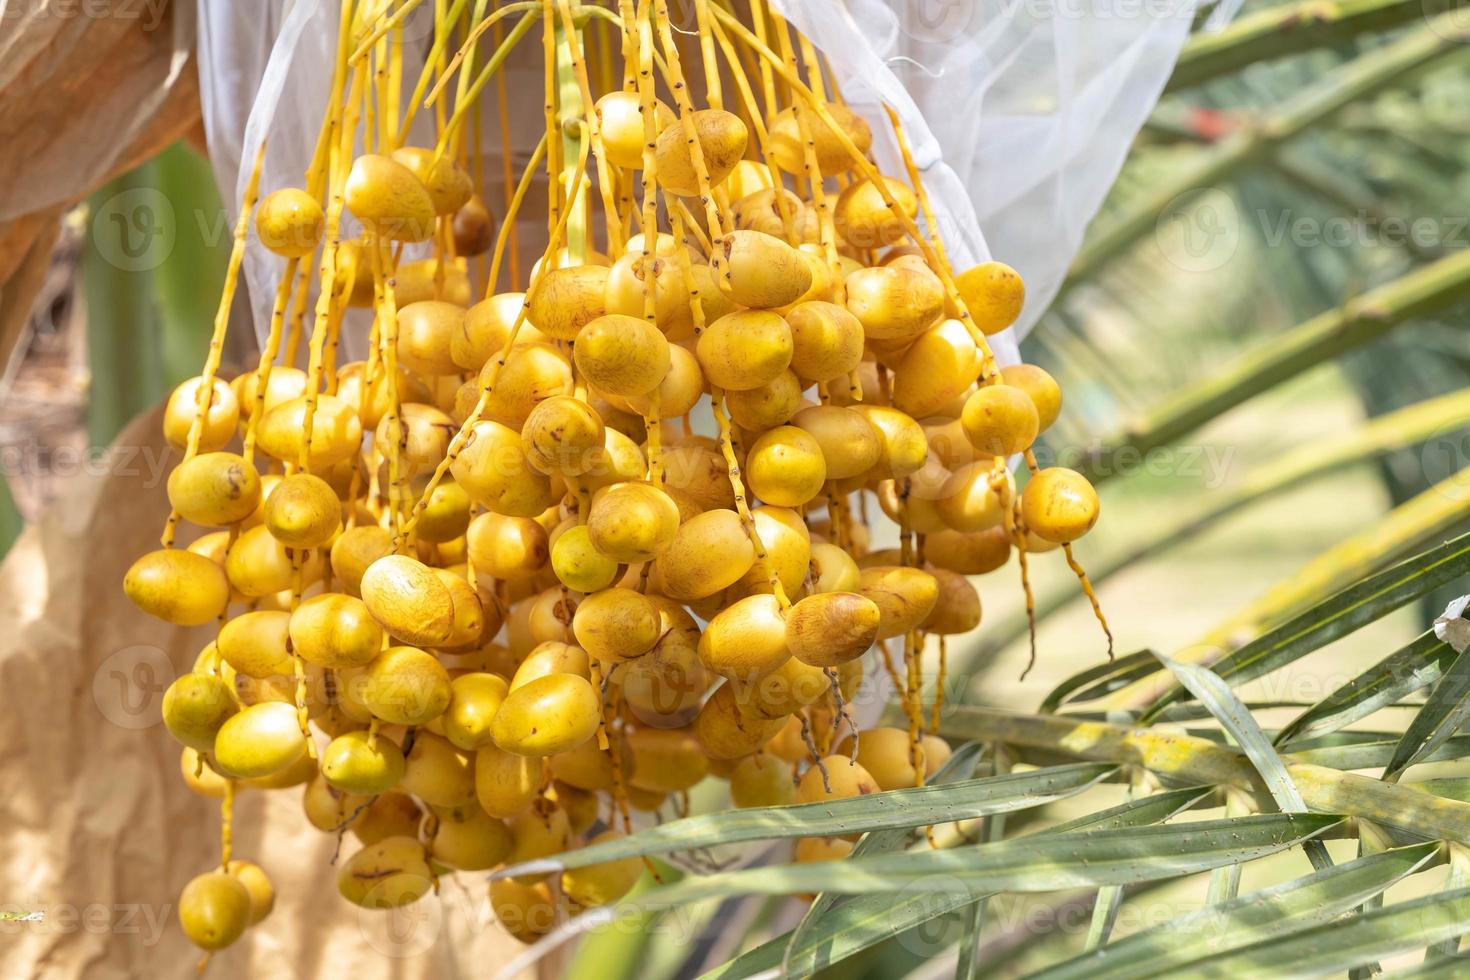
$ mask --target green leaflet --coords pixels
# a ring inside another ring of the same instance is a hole
[[[1431,629],[1410,643],[1327,696],[1289,722],[1276,736],[1277,745],[1281,745],[1303,737],[1334,732],[1365,717],[1438,680],[1445,666],[1457,657],[1452,648],[1439,639]]]
[[[1470,888],[1430,896],[1283,935],[1218,956],[1170,975],[1177,978],[1215,978],[1269,975],[1274,978],[1313,977],[1337,973],[1368,962],[1419,949],[1470,932]],[[1457,963],[1463,975],[1464,962]]]
[[[1158,658],[1193,696],[1201,701],[1220,724],[1230,733],[1257,771],[1276,805],[1282,812],[1305,812],[1307,807],[1280,757],[1251,714],[1224,680],[1207,668],[1177,661],[1159,653]],[[1320,841],[1312,840],[1303,844],[1314,867],[1320,871],[1331,866],[1332,862]]]
[[[494,873],[495,878],[547,872],[629,857],[753,840],[825,836],[922,826],[1035,807],[1082,791],[1115,771],[1116,767],[1105,764],[1069,764],[1029,772],[898,790],[834,801],[791,806],[747,808],[685,818],[612,841],[504,868]]]
[[[1447,669],[1405,732],[1384,772],[1384,779],[1396,779],[1402,771],[1433,751],[1455,734],[1470,713],[1470,658],[1460,656]]]
[[[1464,535],[1366,578],[1323,601],[1223,658],[1214,668],[1216,674],[1233,685],[1268,674],[1422,596],[1470,570],[1470,535]],[[1181,686],[1162,696],[1140,720],[1146,722],[1155,719],[1164,707],[1188,696]]]
[[[913,887],[928,892],[958,892],[970,901],[991,891],[1030,892],[1153,881],[1248,861],[1295,846],[1341,823],[1341,816],[1313,814],[1272,814],[1178,825],[1086,831],[1013,839],[994,844],[940,851],[921,851],[803,865],[751,868],[686,880],[667,888],[655,889],[625,904],[636,908],[670,906],[737,894],[788,894],[812,891],[830,891],[851,894],[904,891]]]
[[[958,775],[972,775],[977,761],[984,748],[981,743],[971,742],[957,749],[928,783],[932,785],[952,783]],[[865,835],[853,849],[852,856],[858,857],[891,852],[901,849],[909,839],[911,831],[906,828],[875,831]],[[821,917],[837,903],[837,897],[823,893],[816,897],[792,934],[791,946],[798,946]]]
[[[1372,741],[1327,746],[1302,750],[1294,750],[1289,754],[1301,761],[1341,770],[1371,769],[1387,767],[1397,746],[1397,741]],[[1450,739],[1422,758],[1418,762],[1457,760],[1470,754],[1470,736],[1458,736]]]
[[[1336,918],[1406,876],[1422,869],[1439,851],[1436,844],[1421,844],[1381,852],[1233,899],[1136,934],[1033,975],[1032,980],[1126,980],[1170,973],[1223,953]]]
[[[781,967],[783,952],[790,946],[790,974],[798,977],[826,967],[931,920],[976,902],[975,897],[962,893],[930,893],[911,891],[899,894],[883,893],[857,896],[830,909],[799,944],[793,944],[791,933],[780,935],[704,976],[703,980],[738,980]],[[1189,788],[1158,794],[1088,815],[1020,840],[1033,840],[1046,836],[1091,829],[1118,829],[1156,824],[1192,807],[1212,792],[1205,788]]]
[[[1085,701],[1095,699],[1128,682],[1142,678],[1155,670],[1154,652],[1150,650],[1144,650],[1101,663],[1072,675],[1062,682],[1047,695],[1038,710],[1044,713],[1055,711],[1064,701]]]

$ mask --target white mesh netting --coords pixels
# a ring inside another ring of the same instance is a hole
[[[849,102],[873,122],[879,163],[901,173],[881,103],[892,105],[905,125],[957,267],[994,257],[1017,267],[1028,285],[1028,301],[1019,322],[995,341],[1002,362],[1016,360],[1016,345],[1049,304],[1138,131],[1157,101],[1196,14],[1196,0],[822,0],[776,0],[781,11],[823,51]],[[262,191],[299,182],[312,153],[329,89],[338,13],[328,0],[267,0],[246,6],[227,0],[200,0],[199,50],[205,121],[214,165],[230,207],[238,207],[248,166],[264,135],[270,133]],[[280,264],[253,242],[245,263],[257,335],[264,338]],[[424,7],[409,20],[408,40],[421,44],[432,29]],[[1216,10],[1211,21],[1223,23],[1234,10],[1231,4]],[[540,130],[526,133],[525,156]],[[502,148],[486,146],[492,159]]]

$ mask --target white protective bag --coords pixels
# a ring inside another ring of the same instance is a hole
[[[1016,267],[1027,286],[1027,301],[1020,320],[995,344],[1002,363],[1015,359],[1015,344],[1033,327],[1058,291],[1088,225],[1115,180],[1133,140],[1158,101],[1198,7],[1188,0],[776,0],[786,17],[824,52],[848,101],[872,122],[875,134],[891,134],[881,104],[892,105],[903,123],[957,270],[992,257]],[[879,161],[887,172],[903,172],[891,135],[876,142]],[[1216,8],[1210,26],[1223,25],[1233,10]]]
[[[882,104],[892,105],[905,127],[957,269],[993,257],[1016,267],[1027,284],[1028,300],[1019,322],[993,341],[1002,364],[1018,360],[1017,344],[1054,298],[1087,228],[1116,177],[1134,138],[1159,98],[1199,6],[1196,0],[774,0],[782,13],[824,53],[847,100],[873,123],[878,161],[890,172],[903,172]],[[265,0],[245,5],[228,0],[199,0],[199,58],[205,122],[214,165],[230,209],[237,209],[260,140],[269,132],[262,190],[299,182],[311,156],[328,95],[339,9],[329,0]],[[252,240],[245,267],[258,339],[266,336],[280,263]],[[409,18],[408,39],[421,47],[432,30],[426,5]],[[1234,1],[1214,10],[1210,26],[1224,23],[1234,11]],[[363,340],[348,335],[348,353]]]

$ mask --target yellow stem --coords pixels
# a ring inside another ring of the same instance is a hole
[[[247,233],[257,199],[267,141],[263,139],[256,155],[243,197],[240,214],[234,230],[233,245],[205,363],[200,375],[194,416],[187,436],[184,462],[197,455],[207,413],[214,400],[214,382],[221,358],[232,304],[245,251]],[[171,548],[182,515],[172,508],[161,537],[162,547]]]
[[[739,464],[733,443],[730,421],[724,407],[724,392],[720,388],[711,387],[711,408],[718,426],[720,446],[726,461],[728,476],[734,494],[737,511],[755,550],[757,564],[765,571],[767,580],[780,609],[784,611],[790,606],[790,601],[758,532],[749,505]]]
[[[894,132],[907,174],[916,196],[929,233],[929,239],[941,261],[947,269],[951,268],[946,250],[929,196],[922,181],[920,172],[914,159],[908,138],[897,113],[892,107],[885,104],[884,108]]]
[[[299,258],[289,258],[277,289],[268,336],[260,356],[254,377],[255,385],[255,394],[243,441],[243,456],[247,462],[253,462],[257,429],[264,411],[265,397],[274,361],[279,351],[287,308],[301,263]]]
[[[499,277],[501,262],[506,250],[507,241],[512,240],[516,237],[515,227],[521,205],[528,192],[538,165],[547,149],[548,140],[544,134],[533,153],[511,198],[499,231],[484,295],[487,299],[494,294]],[[512,261],[511,278],[513,284],[519,281],[515,254],[513,250],[511,256]]]
[[[440,461],[414,506],[413,511],[397,535],[399,540],[412,532],[432,495],[459,456],[475,428],[483,418],[500,373],[512,351],[517,337],[527,318],[531,297],[553,265],[553,259],[560,247],[566,224],[571,212],[567,209],[563,211],[559,223],[553,230],[536,273],[528,285],[526,296],[503,346],[486,373],[478,399],[470,414],[451,440],[444,459]],[[579,161],[572,173],[571,183],[578,186],[584,178],[590,144],[584,133]]]
[[[581,52],[581,44],[572,19],[570,0],[557,0],[565,38],[577,83],[580,90],[584,117],[590,136],[593,156],[597,167],[599,192],[603,202],[604,216],[609,238],[609,255],[621,255],[623,243],[615,238],[622,225],[618,220],[613,177],[606,156],[601,129],[600,116],[596,109],[586,65]]]

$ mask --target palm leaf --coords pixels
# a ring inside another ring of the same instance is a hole
[[[969,737],[1044,750],[1050,754],[1145,767],[1164,778],[1202,784],[1231,785],[1264,793],[1264,786],[1244,754],[1202,737],[1053,716],[1036,716],[965,707],[952,713],[947,730]],[[1331,746],[1309,758],[1307,753],[1294,753],[1283,760],[1307,807],[1322,813],[1344,813],[1431,839],[1470,840],[1470,805],[1341,770],[1366,766],[1339,766],[1340,761],[1357,746]],[[1377,743],[1372,754],[1382,766],[1389,761],[1396,743]],[[1465,742],[1450,740],[1459,752],[1465,755]]]
[[[1312,48],[1347,43],[1365,32],[1385,30],[1424,16],[1431,11],[1422,0],[1343,0],[1322,5],[1313,0],[1307,3],[1278,5],[1240,16],[1231,26],[1219,31],[1194,34],[1182,51],[1165,91],[1172,91],[1201,84],[1223,75]]]
[[[834,906],[799,943],[793,933],[785,933],[740,956],[707,975],[702,980],[740,980],[781,966],[783,954],[788,957],[789,972],[800,976],[827,967],[933,919],[979,902],[968,895],[914,891],[897,895],[887,894],[859,895]],[[1211,792],[1197,787],[1171,791],[1132,801],[1069,821],[1033,836],[1052,835],[1091,829],[1119,829],[1157,824],[1202,802]]]
[[[1273,147],[1326,120],[1350,104],[1400,82],[1434,60],[1454,53],[1460,34],[1454,29],[1453,11],[1315,80],[1277,108],[1259,129],[1234,133],[1189,159],[1178,162],[1169,179],[1159,182],[1140,202],[1113,220],[1099,223],[1073,262],[1072,279],[1085,279],[1157,226],[1158,217],[1188,192],[1218,184]]]
[[[1231,683],[1240,683],[1270,673],[1377,619],[1470,570],[1470,535],[1464,535],[1365,579],[1327,599],[1221,659],[1215,673]],[[1164,707],[1187,696],[1183,687],[1177,687],[1161,696],[1142,718],[1146,721]]]
[[[1055,687],[1044,699],[1039,710],[1044,713],[1053,711],[1066,701],[1089,701],[1103,696],[1125,683],[1148,676],[1156,671],[1156,661],[1154,651],[1143,650],[1104,662],[1072,675]]]
[[[865,834],[852,851],[852,856],[857,857],[893,852],[902,848],[912,836],[909,828],[873,831]],[[938,785],[952,782],[960,774],[969,775],[974,772],[976,761],[983,750],[981,743],[969,743],[953,754],[926,785]],[[836,896],[824,893],[815,898],[792,934],[791,947],[798,946],[821,918],[839,900]]]
[[[1253,717],[1222,678],[1206,668],[1177,661],[1159,653],[1159,659],[1191,694],[1205,704],[1216,720],[1229,732],[1251,762],[1278,808],[1284,813],[1305,812],[1307,808],[1284,763]],[[1332,863],[1323,844],[1315,839],[1305,843],[1306,852],[1314,867],[1320,870],[1332,867]]]
[[[1385,851],[1267,888],[1171,921],[1033,975],[1034,980],[1120,980],[1165,975],[1241,947],[1253,945],[1283,933],[1333,919],[1430,863],[1439,851],[1436,844],[1422,844]]]
[[[792,894],[811,890],[856,894],[899,891],[916,887],[928,892],[952,892],[974,898],[992,891],[1037,892],[1131,884],[1172,878],[1268,856],[1316,837],[1343,822],[1340,816],[1324,814],[1266,814],[1172,826],[1080,831],[1042,838],[1034,836],[967,848],[912,852],[789,866],[751,868],[688,879],[665,888],[654,889],[622,904],[637,908],[672,907],[692,902],[740,894]]]
[[[1307,763],[1340,770],[1376,769],[1387,767],[1399,745],[1399,739],[1330,745],[1292,750],[1292,758]],[[1457,760],[1470,756],[1470,736],[1456,736],[1419,758],[1419,763]]]
[[[1296,932],[1292,932],[1237,950],[1231,951],[1172,974],[1176,977],[1230,977],[1265,975],[1281,978],[1322,976],[1346,970],[1372,961],[1423,948],[1470,932],[1470,889],[1462,889],[1393,905],[1357,916],[1340,923],[1330,922]]]
[[[1390,705],[1409,694],[1433,683],[1439,678],[1446,664],[1454,661],[1458,655],[1430,630],[1338,689],[1299,715],[1281,729],[1276,738],[1277,744],[1286,744],[1303,737],[1337,731]]]
[[[1470,714],[1470,658],[1461,656],[1455,659],[1435,686],[1422,709],[1418,712],[1401,739],[1385,770],[1384,779],[1395,779],[1406,769],[1441,745],[1459,730],[1461,725]]]
[[[1034,807],[1078,793],[1110,775],[1116,767],[1096,764],[1071,764],[1034,771],[877,793],[855,798],[789,806],[745,808],[685,818],[618,839],[502,868],[491,876],[497,878],[546,873],[613,860],[755,840],[826,836],[917,827]]]

